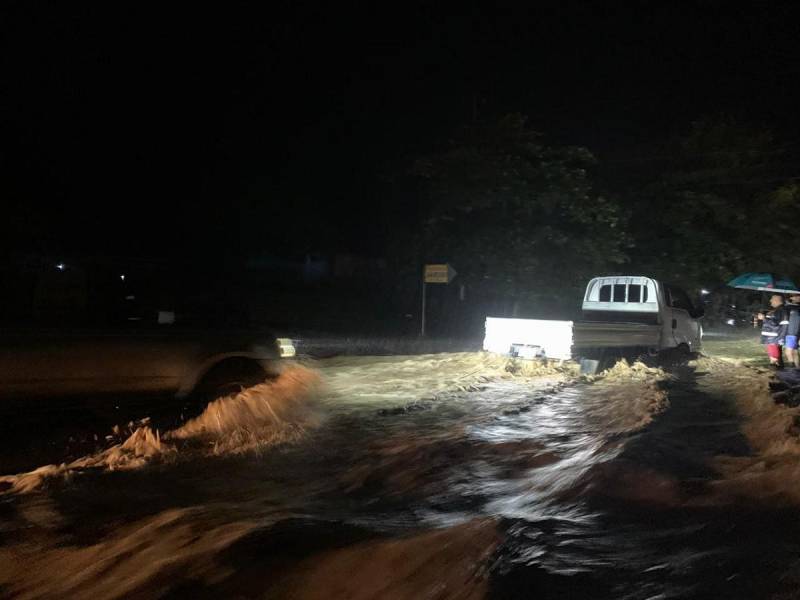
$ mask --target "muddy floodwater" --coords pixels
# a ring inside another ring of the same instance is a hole
[[[494,598],[800,598],[800,409],[776,403],[769,392],[769,372],[753,364],[700,356],[662,367],[620,364],[602,377],[584,379],[571,367],[516,364],[482,354],[446,354],[413,357],[345,358],[287,365],[278,379],[214,403],[195,419],[163,432],[139,422],[86,454],[19,473],[0,472],[0,595],[17,598]]]

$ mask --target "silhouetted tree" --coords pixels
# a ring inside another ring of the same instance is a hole
[[[790,250],[795,233],[800,225],[800,213],[797,209],[800,194],[795,184],[781,185],[781,174],[778,169],[780,153],[770,132],[745,126],[728,116],[697,120],[687,134],[674,140],[667,150],[668,157],[657,180],[627,196],[633,244],[630,254],[634,269],[697,289],[722,283],[742,271],[797,271],[800,263],[796,254]]]
[[[511,114],[495,120],[474,123],[464,128],[441,150],[418,159],[413,168],[426,200],[427,213],[413,245],[422,261],[449,261],[458,268],[461,282],[483,297],[498,299],[493,311],[515,312],[520,302],[540,310],[551,307],[568,298],[572,309],[587,279],[597,274],[620,270],[627,258],[625,225],[617,203],[593,193],[589,170],[595,159],[587,149],[576,147],[555,147],[545,144],[539,135],[527,126],[525,116]]]

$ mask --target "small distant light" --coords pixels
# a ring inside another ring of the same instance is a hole
[[[121,274],[120,276],[120,280],[124,282],[126,277],[124,274]]]
[[[64,271],[65,269],[66,268],[64,263],[59,263],[55,265],[56,269],[60,271]]]
[[[702,295],[706,295],[710,294],[710,291],[706,289],[702,289],[701,292]]]
[[[735,320],[731,318],[726,320],[726,324],[731,326],[735,325]]]

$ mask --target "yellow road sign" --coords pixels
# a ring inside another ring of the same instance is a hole
[[[448,264],[426,264],[424,271],[424,283],[439,283],[446,284],[450,283],[457,274],[455,270]]]

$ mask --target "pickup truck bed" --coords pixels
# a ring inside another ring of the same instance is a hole
[[[629,322],[616,322],[612,323],[600,322],[574,322],[572,329],[572,348],[590,348],[603,347],[607,348],[622,347],[647,347],[658,348],[662,331],[662,326],[658,325]]]
[[[564,360],[578,358],[588,350],[596,348],[659,348],[663,329],[660,325],[631,322],[585,322],[500,318],[488,317],[486,321],[486,334],[483,348],[488,351],[503,354],[509,354],[521,350],[531,350],[529,354]]]

